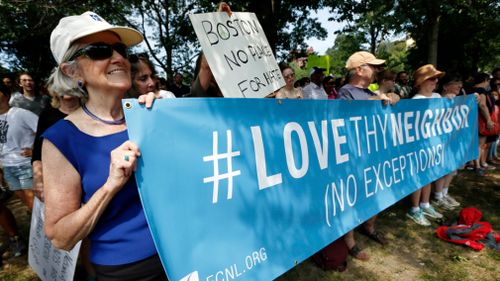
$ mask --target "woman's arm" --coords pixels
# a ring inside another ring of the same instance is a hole
[[[492,120],[491,119],[489,110],[486,104],[486,95],[479,94],[479,100],[478,104],[480,113],[484,118],[486,121],[486,128],[489,130],[493,128],[494,124]]]
[[[114,196],[124,185],[135,169],[136,158],[140,155],[138,149],[132,142],[127,141],[111,152],[111,163],[109,168],[110,172],[106,183],[95,192],[86,204],[82,205],[81,200],[82,191],[80,175],[56,147],[49,140],[44,139],[42,149],[43,180],[45,203],[45,231],[47,236],[52,242],[55,247],[67,250],[72,249],[77,242],[88,236],[94,228],[105,209]]]

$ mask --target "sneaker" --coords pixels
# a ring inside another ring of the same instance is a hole
[[[428,208],[420,208],[422,211],[423,215],[425,215],[432,218],[439,219],[443,218],[443,215],[435,210],[431,204]]]
[[[454,199],[454,198],[449,195],[446,195],[442,198],[444,198],[444,200],[448,202],[451,206],[456,207],[460,206],[460,203]]]
[[[481,166],[483,168],[486,170],[495,170],[496,168],[495,166],[491,166],[486,163],[482,163]]]
[[[25,251],[26,250],[26,246],[21,240],[18,235],[10,238],[10,248],[11,252],[14,257],[18,257],[22,255]]]
[[[407,217],[411,219],[416,223],[423,226],[429,226],[431,225],[430,221],[426,218],[425,217],[421,209],[420,211],[413,212],[411,211],[406,214]]]
[[[456,206],[451,204],[447,201],[445,197],[444,197],[440,199],[435,199],[433,202],[433,203],[435,206],[445,210],[451,210],[455,209]]]

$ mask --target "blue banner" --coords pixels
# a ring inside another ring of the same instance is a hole
[[[478,157],[477,105],[473,97],[458,97],[453,100],[443,99],[403,100],[394,106],[385,106],[379,101],[239,99],[179,99],[157,100],[151,110],[146,110],[134,100],[125,100],[124,105],[130,139],[139,145],[142,155],[139,159],[136,177],[148,221],[162,261],[170,280],[202,280],[206,281],[249,280],[271,280],[282,274],[358,225],[423,186],[453,171],[468,161]]]

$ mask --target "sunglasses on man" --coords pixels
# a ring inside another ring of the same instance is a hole
[[[108,44],[106,43],[101,42],[97,43],[93,43],[77,51],[74,55],[70,57],[69,62],[81,56],[85,56],[93,60],[102,60],[110,58],[113,54],[113,51],[117,51],[123,58],[128,58],[128,48],[125,44],[121,43]]]

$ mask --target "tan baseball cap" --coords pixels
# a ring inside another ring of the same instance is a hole
[[[143,41],[143,35],[138,31],[132,28],[120,26],[115,26],[110,24],[94,12],[88,11],[80,15],[70,16],[62,18],[59,23],[52,32],[50,38],[50,47],[53,55],[57,63],[60,64],[63,60],[64,55],[74,41],[83,37],[103,31],[111,31],[117,34],[125,45],[130,46],[135,45]]]
[[[353,69],[365,64],[372,65],[381,65],[385,63],[385,60],[379,59],[378,59],[372,54],[368,52],[364,51],[360,51],[351,55],[348,59],[346,63],[346,67],[348,70]]]

